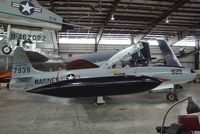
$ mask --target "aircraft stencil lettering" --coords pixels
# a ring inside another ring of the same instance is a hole
[[[11,35],[10,39],[13,40],[21,39],[26,40],[41,41],[46,41],[47,37],[44,35],[37,35],[25,34],[11,33]]]
[[[59,78],[44,78],[40,79],[35,79],[35,84],[37,85],[50,84],[54,83],[59,81]]]
[[[181,69],[171,69],[172,74],[182,74],[183,70]]]
[[[20,67],[16,68],[12,68],[14,69],[14,73],[30,73],[30,67]]]

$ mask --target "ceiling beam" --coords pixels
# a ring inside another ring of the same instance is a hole
[[[50,6],[50,10],[53,11],[55,10],[55,1],[53,0],[49,0]]]
[[[191,1],[189,0],[180,0],[174,4],[171,8],[168,8],[170,9],[162,13],[159,17],[154,19],[150,24],[148,30],[147,28],[146,32],[145,36],[150,33],[153,28],[162,21],[168,17],[168,16],[179,8],[183,6],[185,3]]]
[[[115,0],[112,7],[111,8],[107,16],[106,17],[106,18],[100,29],[98,34],[97,35],[95,47],[95,51],[97,51],[97,48],[101,39],[106,26],[107,26],[109,21],[110,21],[110,19],[112,16],[114,12],[118,6],[121,0]]]

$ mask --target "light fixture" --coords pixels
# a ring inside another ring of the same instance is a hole
[[[192,97],[188,97],[187,99],[188,101],[187,109],[186,109],[188,114],[190,114],[200,112],[200,108],[199,107],[192,99]]]
[[[114,15],[112,15],[111,18],[111,20],[115,20]]]
[[[190,96],[177,102],[172,105],[167,111],[163,119],[163,122],[161,128],[161,134],[163,134],[163,131],[165,123],[166,118],[170,110],[178,104],[179,104],[187,100],[188,100],[187,110],[186,108],[187,112],[187,114],[190,114],[200,112],[200,109],[197,104],[193,103],[195,102],[193,101],[191,96]]]
[[[169,23],[169,18],[167,17],[165,21],[165,23]]]

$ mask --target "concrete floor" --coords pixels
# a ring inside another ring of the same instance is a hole
[[[16,91],[10,91],[3,87],[0,87],[0,134],[130,134],[151,134],[156,133],[155,128],[156,126],[161,125],[163,117],[166,111],[173,103],[169,102],[165,99],[165,93],[157,93],[151,94],[145,93],[129,95],[106,97],[107,104],[99,106],[94,105],[95,98],[77,98],[65,99],[45,96]],[[184,85],[183,89],[179,90],[179,100],[189,95],[191,95],[196,102],[200,105],[200,84],[190,83]],[[177,114],[186,114],[185,110],[187,103],[182,104],[178,105],[170,112],[166,122],[167,125],[177,121]]]

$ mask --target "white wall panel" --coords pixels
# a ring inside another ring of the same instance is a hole
[[[79,54],[86,53],[93,53],[94,51],[94,45],[92,44],[59,44],[59,52],[62,53],[68,53],[66,54],[71,53],[81,53]]]

